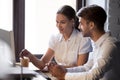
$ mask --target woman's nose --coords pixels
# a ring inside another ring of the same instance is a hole
[[[57,27],[59,27],[60,29],[61,25],[60,23],[59,23],[57,23]]]

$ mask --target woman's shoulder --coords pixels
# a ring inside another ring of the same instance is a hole
[[[82,32],[77,30],[75,30],[76,35],[79,37],[83,37]]]
[[[51,40],[58,41],[62,36],[62,34],[58,33],[56,34],[52,34],[50,37]]]

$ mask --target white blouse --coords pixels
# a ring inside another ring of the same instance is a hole
[[[52,36],[49,42],[49,49],[50,47],[53,51],[54,49],[55,55],[55,59],[58,64],[63,64],[61,65],[69,66],[73,65],[77,62],[77,58],[79,54],[82,54],[87,53],[93,50],[92,49],[91,43],[89,38],[83,38],[82,33],[77,30],[74,29],[69,39],[65,41],[65,40],[62,35],[63,34],[59,34],[55,36]]]

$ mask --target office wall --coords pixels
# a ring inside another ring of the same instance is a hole
[[[109,22],[108,27],[108,28],[111,32],[113,36],[115,36],[120,42],[120,0],[109,0],[109,6],[108,4],[109,8],[108,12],[109,16],[108,21]]]

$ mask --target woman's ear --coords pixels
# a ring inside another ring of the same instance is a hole
[[[75,20],[73,19],[71,20],[74,25],[75,21]]]
[[[75,23],[75,20],[73,18],[71,21],[74,27]]]

